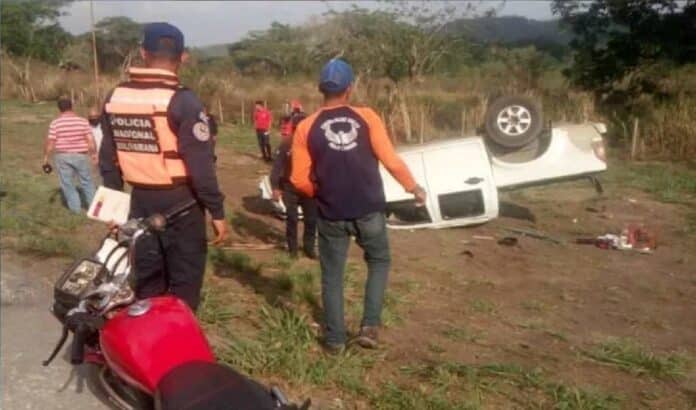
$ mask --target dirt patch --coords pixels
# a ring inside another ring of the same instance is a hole
[[[693,371],[680,380],[657,380],[645,375],[636,375],[592,360],[585,353],[612,337],[639,341],[645,348],[658,353],[685,352],[693,356],[696,326],[690,325],[696,312],[691,302],[696,296],[693,262],[694,238],[684,232],[685,210],[680,206],[660,203],[640,192],[608,187],[605,195],[599,197],[588,183],[572,183],[509,193],[502,196],[518,213],[481,226],[464,229],[406,231],[391,232],[394,261],[390,290],[409,288],[407,300],[399,308],[402,321],[384,330],[385,357],[376,370],[369,372],[371,379],[412,384],[414,379],[400,370],[403,366],[427,363],[463,363],[467,364],[514,363],[529,369],[540,369],[550,377],[569,386],[598,387],[619,397],[626,408],[685,408],[693,404]],[[576,238],[619,232],[627,223],[643,223],[660,232],[660,248],[651,255],[605,250],[573,243]],[[254,191],[259,169],[245,168],[245,178],[228,178],[238,170],[223,170],[221,180],[227,192],[244,192],[244,199],[249,203],[248,193]],[[547,233],[562,244],[520,236],[516,246],[500,246],[495,241],[504,236],[517,236],[508,229],[531,229]],[[255,213],[256,226],[242,236],[266,240],[257,234],[270,228],[280,231],[284,225],[272,217]],[[350,256],[362,272],[359,252],[354,246]],[[230,203],[235,204],[239,199],[230,194]],[[244,207],[234,206],[236,211],[247,212]],[[492,236],[495,240],[475,239]]]

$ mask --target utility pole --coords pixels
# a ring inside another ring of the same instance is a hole
[[[93,0],[90,0],[91,32],[92,30],[92,47],[94,67],[95,83],[97,105],[100,105],[101,100],[100,96],[99,77],[99,72],[97,51],[96,38],[95,26],[94,17],[94,13]]]

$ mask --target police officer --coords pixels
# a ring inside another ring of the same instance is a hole
[[[278,201],[282,198],[286,208],[286,238],[289,254],[295,259],[298,255],[297,231],[298,219],[298,206],[302,209],[304,221],[303,244],[303,252],[309,259],[317,259],[315,250],[316,236],[317,206],[315,200],[297,191],[290,182],[291,166],[290,152],[292,144],[292,136],[297,126],[306,116],[299,101],[294,100],[291,104],[292,108],[291,114],[285,118],[281,126],[281,142],[277,150],[271,173],[270,180],[273,191],[273,200]]]
[[[205,220],[205,209],[211,214],[215,237],[210,244],[218,244],[224,241],[228,234],[223,205],[223,196],[219,189],[214,165],[213,146],[203,105],[192,91],[180,86],[177,71],[185,58],[183,33],[168,23],[152,23],[145,26],[141,52],[145,68],[129,68],[129,80],[116,87],[106,98],[102,123],[103,139],[100,155],[100,170],[106,187],[122,190],[124,181],[132,186],[130,217],[143,217],[167,211],[194,198],[198,204],[175,220],[165,232],[147,236],[137,243],[135,265],[135,290],[137,298],[145,298],[167,293],[179,296],[195,311],[199,303],[207,252]]]

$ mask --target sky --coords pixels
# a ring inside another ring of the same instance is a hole
[[[366,8],[377,7],[377,2],[371,1],[165,1],[119,0],[114,1],[94,0],[94,12],[96,21],[109,16],[126,16],[138,22],[167,21],[179,27],[185,35],[187,46],[200,46],[233,42],[241,39],[250,31],[267,29],[273,21],[288,24],[299,24],[310,21],[330,9],[341,10],[356,4]],[[551,18],[550,2],[542,0],[531,1],[513,0],[480,0],[472,3],[479,4],[479,10],[502,5],[497,15],[516,15],[542,20]],[[60,23],[65,29],[74,34],[82,34],[90,29],[90,1],[74,1],[64,9],[65,15],[60,18]]]

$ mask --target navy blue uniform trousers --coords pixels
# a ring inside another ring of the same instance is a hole
[[[152,233],[140,239],[136,245],[135,266],[135,289],[136,297],[141,299],[170,293],[185,301],[195,312],[200,302],[200,291],[202,286],[207,254],[205,215],[203,207],[195,206],[179,216],[162,233]],[[157,212],[164,213],[192,197],[188,186],[171,191],[144,190],[134,189],[133,193],[133,203],[150,204],[150,206],[131,209],[131,217],[146,217]]]

